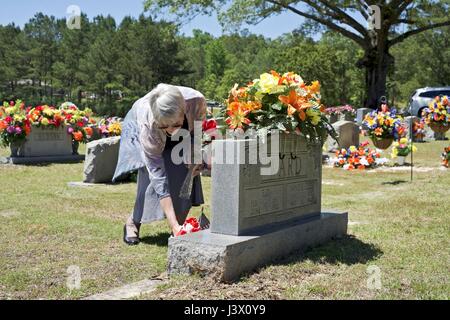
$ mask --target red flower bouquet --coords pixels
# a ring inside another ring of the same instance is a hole
[[[197,219],[192,217],[193,218],[188,218],[183,225],[181,229],[177,234],[176,236],[184,235],[190,233],[197,232],[201,230],[200,225]]]

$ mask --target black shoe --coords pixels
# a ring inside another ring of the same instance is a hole
[[[138,237],[127,237],[127,234],[126,225],[124,225],[123,234],[123,240],[126,244],[131,245],[135,245],[139,244],[140,240]]]

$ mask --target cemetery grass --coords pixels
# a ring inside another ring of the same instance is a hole
[[[79,299],[143,279],[162,277],[168,281],[151,294],[145,295],[140,299],[395,299],[448,299],[450,290],[448,262],[450,258],[449,251],[450,206],[449,199],[450,171],[441,169],[439,156],[448,141],[437,141],[418,145],[415,162],[414,180],[411,184],[409,171],[375,172],[351,172],[323,167],[322,207],[349,212],[349,235],[303,253],[298,252],[242,277],[238,282],[229,284],[219,283],[212,278],[188,277],[174,277],[169,280],[164,275],[166,268],[168,229],[164,221],[142,227],[141,236],[143,243],[135,247],[128,247],[121,241],[123,222],[132,210],[136,189],[135,183],[80,188],[66,186],[69,181],[81,181],[83,164],[56,164],[37,166],[20,166],[0,165],[0,180],[2,184],[0,201],[0,299]],[[67,286],[69,266],[79,266],[81,273],[81,288],[70,290]],[[204,177],[203,182],[207,203],[204,208],[209,213],[210,179]],[[377,285],[369,276],[380,271],[380,288],[369,288]],[[7,150],[0,148],[0,156],[7,156]],[[193,214],[198,216],[200,208],[195,208]]]

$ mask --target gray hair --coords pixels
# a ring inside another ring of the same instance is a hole
[[[151,91],[148,100],[151,111],[150,115],[151,114],[155,122],[159,124],[170,124],[174,118],[181,117],[183,116],[185,112],[186,104],[183,96],[180,90],[176,86],[165,84],[160,84]]]

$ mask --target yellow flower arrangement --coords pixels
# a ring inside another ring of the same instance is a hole
[[[323,113],[325,107],[321,104],[320,85],[319,81],[313,81],[309,86],[304,82],[301,76],[292,72],[282,74],[272,71],[268,73],[264,73],[244,87],[239,88],[237,84],[231,89],[226,105],[226,109],[222,110],[226,122],[230,129],[244,129],[267,130],[278,129],[285,132],[294,132],[302,134],[311,140],[318,139],[322,142],[328,133],[336,138],[336,134]]]

